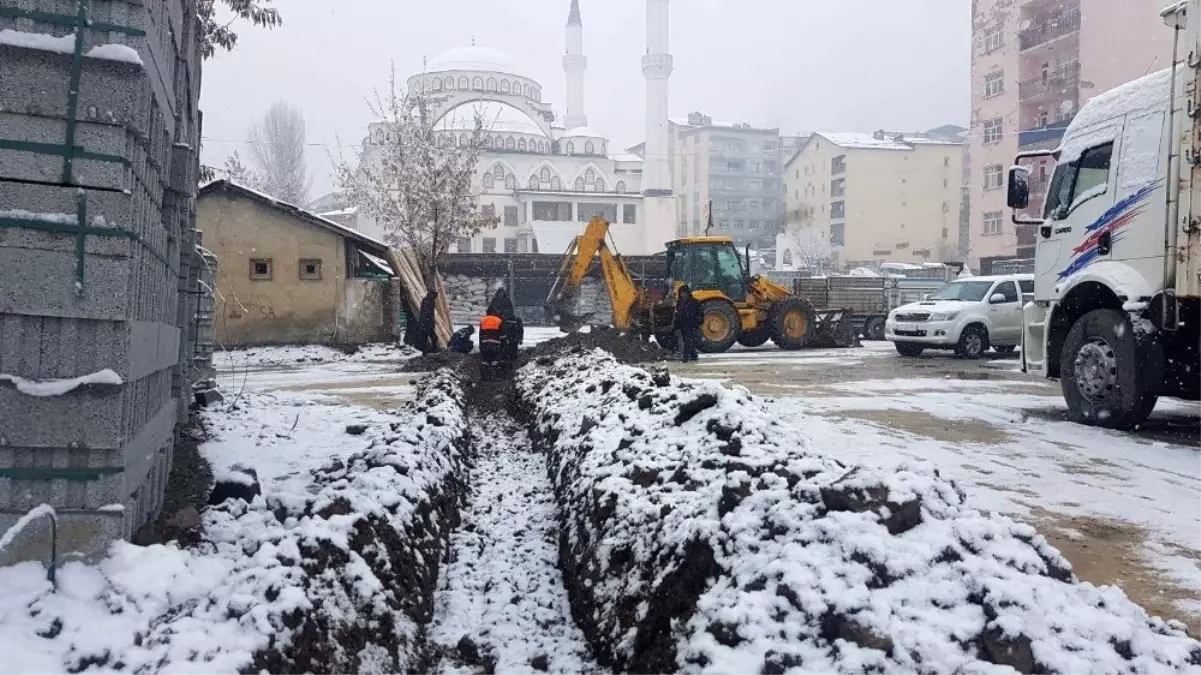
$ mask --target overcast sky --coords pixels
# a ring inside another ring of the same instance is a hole
[[[699,110],[719,119],[780,128],[783,132],[824,131],[922,130],[950,122],[966,126],[969,114],[970,2],[961,0],[673,0],[671,10],[671,41],[675,62],[670,101],[672,116]],[[246,126],[275,100],[285,98],[303,111],[310,143],[325,145],[337,156],[339,140],[348,154],[360,140],[371,117],[365,99],[376,89],[385,89],[391,62],[401,80],[421,70],[423,57],[473,42],[508,53],[522,72],[540,81],[561,119],[564,112],[564,78],[561,62],[569,0],[430,0],[277,0],[285,25],[271,31],[242,25],[237,49],[205,62],[201,104],[204,114],[204,163],[219,167],[246,137]],[[588,68],[586,77],[588,122],[622,148],[643,141],[645,91],[639,61],[645,50],[644,0],[581,0]],[[308,154],[316,196],[332,188],[327,148],[314,145]]]

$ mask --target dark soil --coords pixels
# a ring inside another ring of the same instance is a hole
[[[214,481],[210,465],[199,452],[198,448],[205,436],[203,427],[197,416],[193,413],[184,429],[174,450],[171,469],[165,490],[165,494],[161,515],[168,518],[187,506],[192,506],[201,511],[207,503]]]
[[[424,355],[408,360],[401,365],[401,372],[431,372],[443,368],[451,368],[462,373],[465,365],[469,363],[478,363],[479,358],[477,354],[465,355],[456,352],[444,351],[431,354]]]
[[[674,352],[662,349],[655,343],[640,339],[611,330],[595,330],[589,333],[575,333],[546,341],[524,352],[519,362],[522,366],[529,361],[544,357],[554,357],[574,350],[598,348],[610,353],[620,362],[630,364],[678,360],[678,355]]]

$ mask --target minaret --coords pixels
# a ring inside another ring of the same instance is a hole
[[[587,66],[587,58],[584,54],[583,29],[578,0],[572,0],[566,30],[566,46],[563,65],[566,76],[567,108],[564,123],[568,130],[579,127],[586,127],[588,123],[585,107],[584,76]]]
[[[642,60],[642,68],[646,81],[646,154],[641,182],[644,199],[646,245],[653,251],[663,250],[662,242],[670,239],[676,231],[676,201],[674,197],[670,166],[668,113],[669,79],[673,69],[673,58],[669,52],[669,0],[647,0],[646,53]]]

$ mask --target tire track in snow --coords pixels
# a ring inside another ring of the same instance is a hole
[[[533,450],[524,429],[508,415],[494,414],[473,419],[477,453],[472,475],[472,490],[459,528],[450,536],[450,558],[440,577],[429,639],[440,659],[433,666],[436,673],[468,673],[484,671],[493,660],[496,673],[526,673],[540,671],[574,673],[598,671],[583,635],[573,619],[558,562],[558,527],[555,504],[544,457]]]

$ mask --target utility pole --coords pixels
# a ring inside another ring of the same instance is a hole
[[[712,208],[713,203],[712,200],[708,200],[705,207],[705,221],[706,223],[704,232],[705,236],[710,236],[710,231],[713,225]]]

